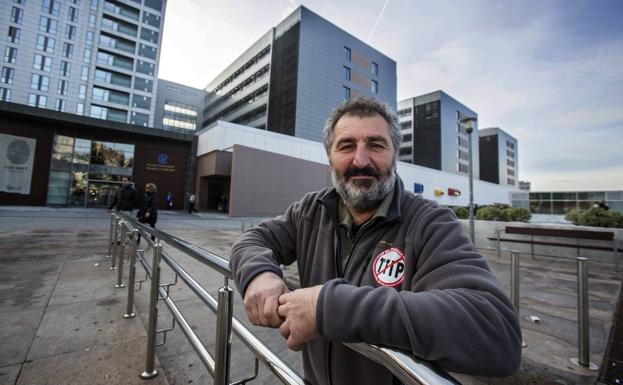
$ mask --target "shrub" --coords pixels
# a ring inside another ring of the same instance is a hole
[[[531,214],[529,210],[525,208],[510,208],[510,209],[512,213],[511,215],[512,221],[523,222],[527,222],[531,219]]]
[[[467,219],[469,216],[469,210],[468,208],[459,206],[460,207],[454,207],[453,209],[456,216],[460,219]]]
[[[580,213],[579,211],[572,210],[566,214],[565,218],[577,225],[597,227],[614,228],[623,228],[623,213],[613,211],[609,211],[599,207],[593,207]]]
[[[501,210],[497,207],[492,206],[489,206],[485,207],[481,207],[476,214],[476,219],[481,220],[487,220],[491,221],[498,220],[502,220]]]

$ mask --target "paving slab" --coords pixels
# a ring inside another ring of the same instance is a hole
[[[53,355],[87,349],[97,345],[116,344],[136,339],[146,335],[145,329],[138,319],[123,319],[126,303],[118,298],[107,298],[93,301],[74,302],[66,304],[49,306],[44,316],[27,358],[33,360]]]
[[[31,310],[4,312],[0,313],[2,320],[2,326],[0,329],[0,341],[2,341],[2,348],[0,348],[0,367],[23,363],[25,359],[37,331],[45,310],[43,307],[38,307]]]
[[[16,382],[20,371],[22,366],[21,364],[15,365],[10,366],[0,367],[0,385],[14,385]]]
[[[86,384],[93,385],[164,385],[168,384],[165,373],[160,368],[161,374],[147,382],[138,377],[145,364],[145,352],[137,354],[136,345],[143,345],[147,342],[145,337],[121,343],[93,346],[89,348],[73,350],[69,353],[52,355],[45,358],[25,363],[18,380],[17,385],[82,385]]]

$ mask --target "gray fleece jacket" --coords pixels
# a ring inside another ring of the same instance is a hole
[[[348,264],[342,273],[340,265],[340,243],[338,225],[338,195],[332,187],[308,194],[288,208],[285,214],[264,222],[243,234],[233,247],[230,264],[239,290],[243,296],[250,281],[261,272],[270,271],[282,276],[279,265],[297,262],[302,288],[322,284],[317,304],[317,328],[321,337],[306,344],[302,354],[306,380],[313,384],[392,384],[397,382],[387,369],[344,346],[341,342],[364,342],[406,350],[419,357],[435,362],[445,370],[484,376],[504,376],[512,374],[519,366],[521,355],[521,331],[515,310],[481,255],[476,252],[452,211],[405,190],[398,178],[394,196],[386,218],[376,222],[356,237]]]

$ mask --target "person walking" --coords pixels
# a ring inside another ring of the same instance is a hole
[[[131,184],[127,177],[122,177],[122,186],[117,192],[114,196],[113,200],[107,209],[111,210],[114,208],[120,211],[128,212],[132,212],[136,204],[137,191]]]
[[[157,186],[153,183],[147,183],[145,187],[145,198],[144,203],[137,215],[139,222],[148,224],[154,229],[158,218],[157,197]],[[152,241],[155,240],[155,236],[151,236]],[[139,234],[138,242],[140,242],[140,232]]]
[[[173,194],[170,192],[168,192],[166,199],[166,210],[171,210],[173,207]]]
[[[197,213],[198,213],[198,210],[195,208],[196,196],[194,193],[191,193],[188,198],[188,202],[189,206],[188,207],[188,212],[190,215],[193,211]]]

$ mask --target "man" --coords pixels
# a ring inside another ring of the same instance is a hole
[[[137,192],[135,188],[131,185],[127,177],[122,177],[122,186],[117,192],[108,208],[110,211],[114,208],[120,211],[130,212],[134,209],[136,202]]]
[[[188,212],[190,215],[193,211],[198,213],[198,211],[195,207],[196,200],[196,196],[194,193],[190,193],[190,194],[188,197]]]
[[[278,328],[290,349],[303,350],[305,377],[311,384],[397,384],[389,370],[344,346],[341,342],[365,342],[406,350],[417,356],[436,362],[446,370],[488,376],[511,375],[519,366],[521,351],[521,333],[516,312],[481,255],[477,253],[452,211],[405,190],[396,173],[396,161],[401,138],[397,118],[387,106],[373,99],[363,97],[345,102],[331,114],[324,129],[324,144],[329,158],[333,187],[308,194],[288,208],[284,215],[264,222],[243,234],[233,247],[230,263],[249,318],[252,324]],[[290,264],[297,261],[302,288],[290,293],[283,281],[279,264]]]

